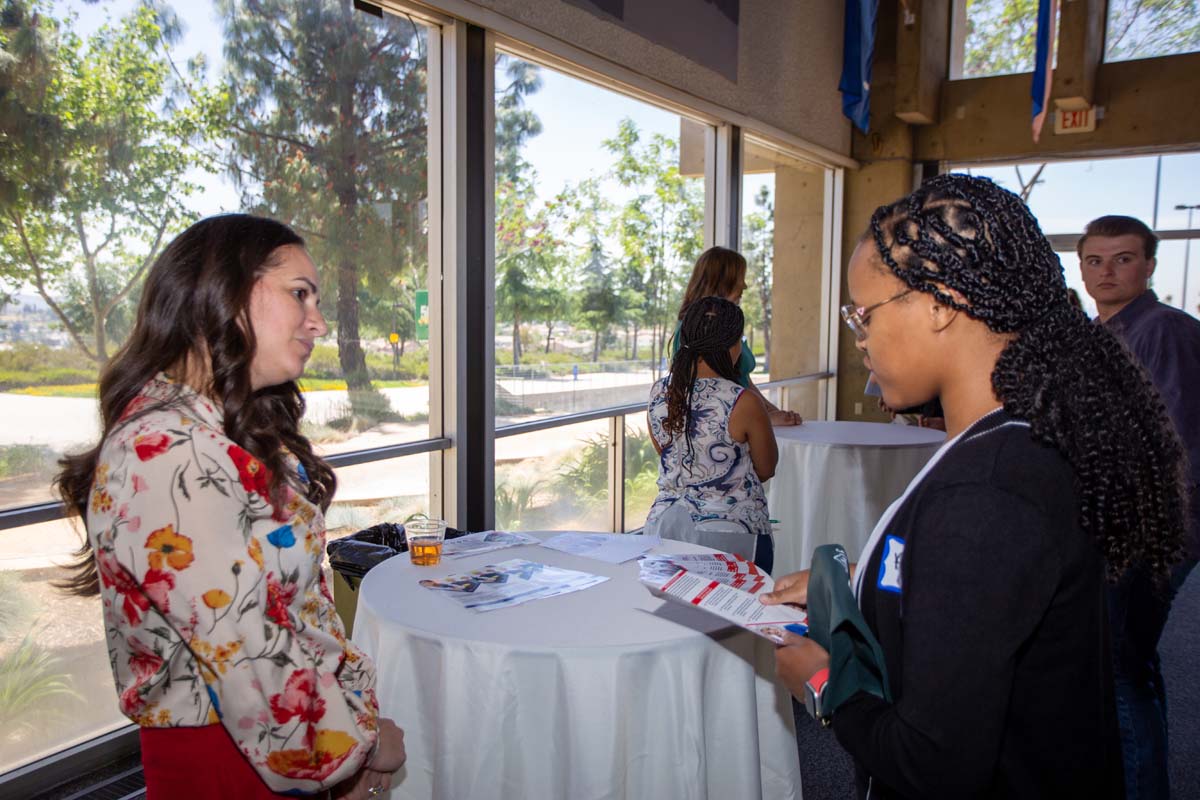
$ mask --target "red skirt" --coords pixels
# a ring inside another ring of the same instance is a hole
[[[216,724],[200,727],[140,728],[141,753],[148,800],[272,800],[289,796],[273,792],[264,782],[235,744],[223,725]],[[320,799],[329,796],[326,792],[305,797]]]

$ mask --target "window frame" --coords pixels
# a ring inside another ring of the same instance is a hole
[[[463,0],[439,0],[436,6],[387,0],[373,4],[355,0],[356,7],[409,16],[428,25],[428,251],[431,330],[441,333],[430,351],[429,438],[326,456],[334,468],[385,461],[423,453],[430,453],[430,513],[463,528],[489,529],[494,521],[494,442],[499,439],[595,419],[609,419],[609,519],[612,532],[624,530],[625,417],[644,414],[644,403],[635,403],[495,427],[491,391],[477,393],[478,385],[490,386],[495,372],[491,332],[494,328],[494,165],[493,62],[497,48],[713,127],[707,141],[704,243],[737,247],[740,231],[742,152],[746,135],[825,169],[821,347],[823,362],[821,371],[759,385],[785,396],[790,386],[824,381],[822,419],[836,407],[837,300],[840,282],[843,170],[859,166],[856,161],[747,116],[693,96]],[[130,723],[0,775],[0,794],[32,795],[59,786],[103,765],[139,751],[138,727]],[[61,501],[0,508],[0,531],[66,517]],[[468,183],[473,158],[482,158],[474,190]],[[478,179],[487,189],[479,196]]]

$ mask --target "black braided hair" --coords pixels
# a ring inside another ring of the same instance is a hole
[[[667,416],[663,424],[664,431],[672,438],[682,432],[687,443],[689,457],[693,457],[691,404],[698,363],[701,358],[722,378],[737,382],[740,376],[729,351],[742,336],[744,325],[744,316],[738,305],[719,297],[705,297],[694,302],[686,309],[681,324],[679,338],[680,345],[672,360],[667,395]]]
[[[935,177],[908,196],[875,211],[870,229],[883,264],[908,286],[985,323],[996,334],[1016,334],[1002,352],[992,374],[993,389],[1010,415],[1030,422],[1034,439],[1057,449],[1075,469],[1080,526],[1094,538],[1106,558],[1111,580],[1137,564],[1161,576],[1180,557],[1185,528],[1184,453],[1157,392],[1116,336],[1070,304],[1061,263],[1026,205],[1014,194],[985,179],[956,173]],[[965,301],[958,301],[944,289],[956,290]]]

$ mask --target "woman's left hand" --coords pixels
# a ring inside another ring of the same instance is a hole
[[[801,416],[798,412],[779,410],[777,409],[769,412],[770,423],[774,426],[790,426],[801,425],[803,421]]]
[[[775,651],[777,675],[794,697],[804,699],[804,683],[817,672],[829,666],[830,660],[828,652],[811,639],[787,633],[783,644],[779,645]]]
[[[334,788],[333,797],[337,800],[369,800],[385,796],[391,787],[392,773],[380,772],[364,767],[352,778]]]

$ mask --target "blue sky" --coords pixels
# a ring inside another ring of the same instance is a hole
[[[1158,155],[1097,160],[1052,162],[1048,164],[1029,198],[1029,205],[1046,233],[1078,233],[1090,219],[1106,214],[1123,214],[1137,217],[1151,225],[1154,219],[1155,189]],[[1188,212],[1174,209],[1177,204],[1200,205],[1200,153],[1163,155],[1156,227],[1161,230],[1187,228]],[[1153,286],[1163,301],[1169,296],[1177,307],[1182,297],[1183,273],[1187,242],[1169,241],[1160,244]],[[1200,301],[1200,241],[1193,241],[1186,308],[1194,316],[1198,316],[1197,305]],[[1060,253],[1068,283],[1077,288],[1087,308],[1094,314],[1094,308],[1082,287],[1077,256],[1072,252]],[[973,174],[986,176],[1017,192],[1019,187],[1014,166],[971,168]],[[1038,163],[1021,165],[1021,175],[1028,181],[1036,170]],[[1200,227],[1200,213],[1193,213],[1192,227]],[[967,165],[955,165],[956,170]]]
[[[602,172],[611,161],[601,142],[615,133],[619,119],[630,116],[647,135],[658,132],[675,139],[679,134],[679,116],[546,68],[542,70],[543,88],[529,98],[528,105],[543,120],[544,132],[530,142],[524,155],[537,172],[539,193],[548,198],[566,184]],[[1090,218],[1109,213],[1130,214],[1152,223],[1155,203],[1155,177],[1159,156],[1049,163],[1030,198],[1030,205],[1046,233],[1077,233]],[[1200,204],[1200,153],[1162,155],[1157,228],[1175,229],[1187,227],[1187,212],[1174,210],[1175,204]],[[207,55],[212,76],[218,74],[223,61],[220,49],[221,31],[210,2],[175,2],[174,7],[185,25],[185,35],[177,50],[181,61],[201,51]],[[1170,295],[1177,306],[1181,300],[1186,243],[1168,241],[1161,246],[1154,285],[1161,298]],[[87,5],[78,0],[59,0],[53,4],[57,15],[68,9],[79,14],[78,30],[85,35],[101,23],[106,14],[117,16],[133,6],[132,0]],[[196,176],[207,187],[196,208],[203,214],[238,208],[238,196],[223,176]],[[1192,266],[1185,307],[1195,316],[1200,302],[1200,243],[1192,242]],[[1019,188],[1013,166],[972,168],[974,174],[986,175],[1011,188]],[[1079,278],[1078,262],[1072,252],[1061,254],[1069,285],[1077,286],[1088,303]],[[771,183],[769,176],[754,175],[746,179],[747,200],[762,182]],[[1036,164],[1021,166],[1027,180],[1036,168]],[[1200,227],[1200,214],[1195,214],[1194,227]]]

